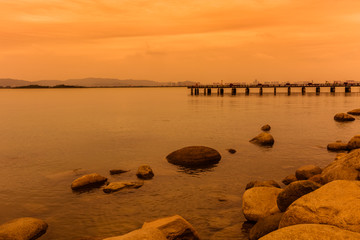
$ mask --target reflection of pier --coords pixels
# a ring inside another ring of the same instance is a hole
[[[353,83],[349,84],[345,83],[339,84],[332,84],[327,83],[323,84],[273,84],[269,85],[265,84],[249,85],[231,85],[233,84],[225,85],[206,85],[190,86],[187,88],[191,89],[191,95],[199,95],[200,91],[203,91],[204,95],[211,95],[213,89],[217,90],[217,95],[223,95],[226,88],[227,89],[231,89],[231,95],[237,95],[237,89],[244,89],[246,95],[250,95],[250,89],[258,89],[258,92],[261,96],[263,93],[263,88],[272,88],[275,96],[276,94],[277,88],[283,88],[287,89],[287,94],[290,95],[292,88],[301,88],[301,94],[305,94],[307,88],[315,88],[315,93],[319,94],[321,88],[330,88],[330,93],[335,93],[335,89],[338,87],[344,87],[346,93],[351,93],[351,86],[360,86],[360,83]]]

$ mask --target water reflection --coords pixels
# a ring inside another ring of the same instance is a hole
[[[214,171],[218,164],[213,164],[202,167],[190,167],[178,166],[178,172],[181,172],[195,176],[199,176],[203,174],[203,173],[212,172]]]

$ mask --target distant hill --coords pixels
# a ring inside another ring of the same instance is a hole
[[[53,87],[60,85],[74,86],[93,87],[112,87],[135,86],[184,86],[195,85],[196,82],[187,81],[181,82],[160,82],[148,80],[137,80],[129,79],[123,80],[107,78],[86,78],[82,79],[71,79],[63,81],[57,80],[51,80],[29,81],[13,79],[0,79],[0,87],[15,87],[32,85],[47,86]]]

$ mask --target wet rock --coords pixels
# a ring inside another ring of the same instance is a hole
[[[270,125],[267,124],[261,127],[262,132],[263,131],[270,131],[271,129]]]
[[[272,187],[255,187],[245,191],[243,195],[242,203],[242,207],[243,213],[246,219],[250,221],[257,221],[260,219],[275,213],[280,212],[277,205],[276,201],[277,197],[283,190],[278,188]]]
[[[107,178],[100,175],[96,173],[92,173],[92,174],[85,175],[81,177],[74,180],[71,185],[71,188],[74,190],[86,187],[95,187],[103,185],[107,180]]]
[[[318,175],[315,175],[309,178],[309,179],[307,180],[312,181],[318,184],[322,185],[321,176],[321,174],[316,174]]]
[[[283,184],[288,185],[293,182],[298,181],[298,180],[294,174],[290,175],[284,178],[282,181]]]
[[[278,195],[277,200],[277,204],[279,209],[283,212],[295,201],[299,198],[319,188],[321,185],[318,184],[312,181],[306,180],[299,180],[301,181],[297,181],[290,184]]]
[[[3,240],[33,240],[38,238],[43,235],[46,231],[48,227],[47,223],[42,220],[34,218],[27,217],[25,218],[18,218],[0,225],[0,239]]]
[[[318,174],[321,174],[322,171],[320,167],[313,165],[306,165],[301,167],[296,170],[295,175],[298,180],[306,180],[311,177]]]
[[[336,160],[334,161],[338,160],[347,155],[347,153],[338,153],[335,158],[334,160]]]
[[[106,193],[110,193],[118,191],[125,188],[141,188],[139,187],[143,186],[143,182],[113,182],[103,188],[103,191]]]
[[[124,235],[107,238],[103,239],[104,240],[167,240],[167,239],[163,233],[159,230],[155,228],[147,228],[145,229],[141,228],[141,229],[133,231]]]
[[[202,146],[189,146],[191,147],[186,147],[175,151],[169,154],[166,158],[168,162],[177,165],[179,165],[187,167],[200,167],[215,164],[219,162],[221,158],[221,156],[219,152],[214,149],[208,147]]]
[[[153,178],[154,174],[153,171],[149,165],[143,165],[139,167],[136,174],[138,178],[147,180]]]
[[[347,154],[335,161],[334,161],[324,168],[321,174],[321,181],[324,185],[325,184],[334,180],[358,180],[359,178],[360,162],[360,149],[356,149]]]
[[[339,113],[335,115],[334,118],[335,121],[343,122],[350,121],[354,121],[355,119],[355,118],[348,114],[344,113]]]
[[[263,146],[272,146],[274,143],[274,139],[272,135],[268,133],[264,132],[261,133],[249,141],[252,143],[257,144]]]
[[[232,219],[224,217],[225,216],[216,216],[208,218],[207,217],[207,221],[208,223],[210,228],[215,229],[223,229],[231,225],[232,223]]]
[[[236,150],[234,149],[227,149],[228,152],[232,154],[236,153]]]
[[[298,224],[326,224],[336,226],[340,228],[356,232],[360,232],[360,182],[358,181],[336,180],[327,184],[316,190],[300,198],[291,204],[281,219],[279,226],[280,228]]]
[[[272,215],[271,215],[261,219],[252,227],[250,231],[249,238],[251,240],[257,240],[262,237],[269,233],[274,231],[278,229],[279,223],[283,214],[284,213],[277,213]]]
[[[360,240],[360,234],[353,232],[341,229],[337,227],[323,224],[298,224],[300,225],[295,225],[279,229],[259,239],[262,240],[318,240],[322,239],[333,240]]]
[[[355,115],[360,115],[360,109],[354,109],[352,110],[347,112],[348,114]]]
[[[348,149],[350,150],[360,148],[360,135],[357,135],[355,136],[351,139],[350,140],[347,145],[348,145]]]
[[[252,181],[250,182],[246,185],[245,190],[255,187],[272,187],[281,188],[279,184],[276,181],[272,180],[267,180],[265,181]]]
[[[117,169],[112,169],[108,172],[110,172],[110,175],[120,174],[124,173],[129,172],[129,170]]]
[[[349,144],[340,142],[336,142],[334,143],[330,143],[327,145],[327,149],[330,151],[344,151],[348,150],[348,145]]]

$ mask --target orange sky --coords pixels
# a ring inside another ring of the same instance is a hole
[[[165,1],[151,0],[0,0],[0,78],[13,78],[29,80],[81,78],[86,77],[107,77],[123,79],[144,79],[160,81],[199,81],[203,83],[223,82],[250,82],[256,79],[260,81],[326,81],[354,79],[360,81],[360,1],[356,0],[226,0],[171,0]]]

